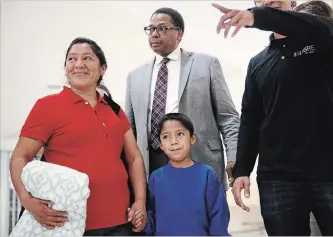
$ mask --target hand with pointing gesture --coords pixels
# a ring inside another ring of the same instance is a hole
[[[224,29],[224,37],[226,38],[228,35],[231,26],[235,26],[235,29],[231,36],[234,37],[242,27],[251,26],[253,26],[254,22],[254,15],[252,11],[246,10],[241,10],[229,9],[217,4],[213,3],[212,6],[216,8],[222,12],[223,13],[217,26],[217,33],[220,33],[221,29]]]

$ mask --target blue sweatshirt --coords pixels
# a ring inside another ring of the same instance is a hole
[[[206,236],[210,235],[229,236],[228,227],[230,217],[229,210],[222,184],[217,175],[211,167],[195,161],[194,165],[187,168],[175,168],[169,164],[153,172],[149,179],[149,189],[150,193],[147,205],[147,211],[148,217],[146,226],[144,232],[157,235],[182,236]]]

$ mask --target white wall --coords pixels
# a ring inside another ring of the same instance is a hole
[[[185,19],[185,35],[181,46],[188,51],[200,51],[217,56],[220,60],[235,103],[239,110],[247,64],[250,58],[267,44],[267,33],[248,29],[241,31],[235,39],[223,39],[222,35],[216,35],[215,29],[220,13],[206,1],[188,1],[184,2],[168,1],[81,1],[3,1],[1,11],[1,149],[12,149],[15,143],[21,127],[32,106],[39,97],[59,91],[59,89],[48,89],[48,85],[60,85],[66,82],[63,70],[63,64],[66,50],[71,40],[78,36],[88,37],[96,41],[104,50],[108,60],[109,68],[105,77],[105,83],[110,89],[115,99],[123,105],[125,95],[126,77],[129,71],[152,57],[152,53],[147,42],[147,37],[142,28],[149,24],[149,19],[153,11],[160,7],[166,6],[178,9]],[[224,1],[220,3],[230,7],[245,8],[252,6],[252,1]]]
[[[116,101],[123,105],[125,96],[126,78],[129,71],[139,65],[152,58],[152,53],[148,45],[147,37],[143,30],[144,26],[148,25],[150,17],[153,11],[160,7],[171,7],[177,9],[183,16],[185,20],[185,35],[181,46],[188,51],[198,51],[214,55],[219,58],[236,107],[239,111],[244,85],[244,80],[249,59],[261,50],[267,45],[269,33],[250,29],[243,29],[235,38],[224,39],[222,35],[217,35],[215,31],[216,25],[220,16],[219,12],[210,5],[210,1],[188,1],[184,2],[172,1],[83,1],[19,1],[3,0],[1,8],[1,127],[1,149],[13,149],[20,129],[31,108],[38,98],[59,91],[59,89],[49,89],[48,85],[62,85],[67,81],[64,76],[63,65],[66,50],[71,41],[78,36],[88,37],[96,41],[103,49],[107,57],[109,67],[105,77],[105,82]],[[233,8],[245,9],[252,6],[253,1],[219,1],[220,4]],[[251,198],[247,203],[258,204],[257,191],[253,191]],[[252,177],[252,183],[255,183],[255,173]],[[257,189],[253,184],[253,190]]]

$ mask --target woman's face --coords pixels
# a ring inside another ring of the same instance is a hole
[[[86,43],[80,43],[72,46],[67,56],[65,69],[67,77],[71,86],[79,90],[96,89],[97,83],[101,75],[104,75],[106,68],[105,66],[101,66],[98,58],[93,51],[90,45]]]

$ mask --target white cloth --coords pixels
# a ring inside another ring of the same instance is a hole
[[[52,230],[49,230],[38,223],[34,218],[31,213],[25,210],[9,237],[26,237],[57,236],[61,237],[70,236],[82,236],[85,230],[86,218],[86,210],[87,200],[90,194],[89,183],[89,179],[88,175],[67,167],[40,161],[31,161],[23,169],[21,177],[23,183],[32,196],[37,198],[54,202],[52,209],[67,212],[69,221],[62,227],[56,227]]]

